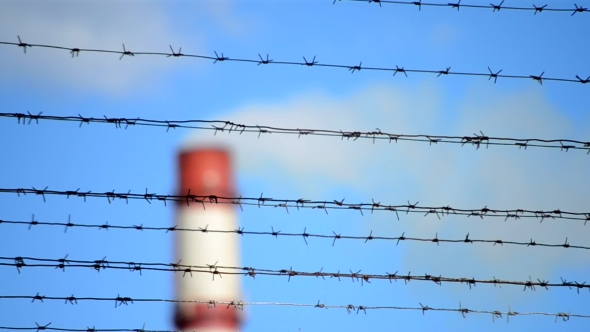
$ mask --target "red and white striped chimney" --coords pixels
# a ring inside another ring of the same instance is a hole
[[[230,153],[225,148],[211,147],[194,148],[182,150],[179,156],[179,180],[178,194],[187,195],[189,188],[192,195],[213,195],[227,197],[235,197],[235,187]],[[216,233],[192,231],[180,231],[175,234],[176,261],[181,260],[181,265],[194,265],[203,266],[215,264],[219,266],[240,266],[239,251],[239,238],[237,233]],[[240,301],[242,296],[240,275],[225,275],[221,277],[207,273],[191,273],[176,272],[176,296],[177,300],[228,301]],[[220,305],[212,307],[207,304],[187,303],[177,303],[174,320],[177,328],[181,330],[216,331],[236,331],[240,327],[242,319],[241,312],[232,306]],[[193,229],[206,228],[218,230],[233,230],[238,229],[235,207],[231,204],[206,204],[206,210],[200,203],[192,203],[188,207],[185,201],[177,203],[176,227]]]

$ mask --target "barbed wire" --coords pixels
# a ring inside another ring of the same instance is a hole
[[[371,230],[368,236],[364,236],[342,235],[333,231],[333,235],[307,233],[307,226],[302,233],[292,233],[277,231],[272,225],[270,231],[246,231],[244,227],[233,230],[219,230],[209,229],[208,226],[201,228],[158,227],[139,225],[124,225],[110,224],[107,222],[103,224],[79,224],[71,222],[71,217],[68,218],[68,222],[48,222],[38,221],[33,214],[31,221],[6,220],[0,219],[0,225],[5,224],[28,225],[30,231],[33,226],[41,225],[65,227],[64,234],[70,228],[78,227],[83,228],[93,228],[99,230],[105,230],[114,229],[144,231],[181,232],[221,233],[228,234],[249,235],[261,235],[279,237],[301,237],[308,245],[307,238],[316,238],[333,239],[332,246],[334,246],[337,240],[345,239],[365,241],[364,243],[375,240],[396,241],[396,246],[401,241],[429,242],[438,244],[443,243],[460,243],[464,244],[485,243],[496,245],[514,245],[530,247],[542,247],[590,250],[590,246],[582,246],[569,244],[567,236],[563,244],[550,244],[537,242],[531,238],[528,242],[511,241],[499,239],[494,240],[470,238],[470,232],[464,238],[458,239],[449,239],[439,238],[437,232],[434,238],[423,238],[406,236],[406,231],[397,237],[375,236]]]
[[[504,285],[523,286],[523,291],[529,289],[536,292],[536,287],[546,288],[563,288],[576,289],[579,295],[580,289],[590,289],[586,282],[568,281],[562,278],[560,283],[551,283],[550,281],[538,279],[534,281],[529,277],[529,281],[515,281],[501,280],[496,278],[490,279],[461,278],[440,276],[428,274],[420,275],[402,274],[385,272],[385,274],[363,274],[360,269],[356,272],[349,268],[350,273],[332,272],[323,272],[323,268],[316,272],[302,271],[296,271],[291,268],[278,270],[249,267],[240,267],[222,266],[215,263],[202,266],[196,265],[185,265],[180,262],[174,263],[159,263],[137,262],[109,261],[104,257],[98,260],[78,260],[68,259],[68,254],[64,258],[54,259],[21,256],[13,257],[0,257],[0,260],[9,262],[0,262],[0,266],[15,267],[20,274],[21,269],[28,268],[48,268],[61,269],[64,273],[67,268],[89,268],[99,272],[106,269],[125,270],[141,273],[145,270],[151,271],[178,272],[183,273],[183,277],[192,277],[193,273],[210,273],[214,282],[216,276],[221,279],[225,275],[238,275],[249,276],[256,280],[256,275],[287,277],[289,282],[292,277],[312,277],[325,279],[325,277],[341,279],[342,278],[351,278],[352,282],[369,283],[373,280],[389,280],[389,282],[403,280],[406,284],[412,281],[426,281],[433,282],[440,286],[444,283],[455,283],[466,284],[470,289],[478,284],[491,284],[495,287]],[[40,262],[31,264],[25,261]]]
[[[53,45],[26,43],[21,40],[20,35],[17,42],[0,41],[0,45],[16,46],[22,48],[25,54],[27,49],[33,47],[68,51],[72,57],[78,57],[81,52],[98,53],[107,53],[120,55],[119,60],[126,56],[136,56],[143,55],[147,56],[184,57],[205,60],[212,60],[214,64],[221,62],[227,62],[250,63],[260,65],[290,65],[312,67],[323,67],[341,69],[346,69],[352,73],[363,70],[366,71],[378,71],[393,72],[393,76],[400,73],[407,77],[409,73],[434,74],[438,77],[451,75],[462,76],[473,76],[488,77],[488,80],[493,80],[495,84],[498,78],[517,79],[523,79],[532,80],[541,84],[545,81],[551,81],[587,84],[590,80],[590,75],[585,80],[577,74],[575,78],[544,77],[545,71],[538,75],[513,75],[501,74],[502,70],[493,70],[488,66],[488,72],[469,72],[451,71],[451,66],[447,67],[443,70],[421,69],[407,69],[403,66],[389,67],[372,67],[362,66],[362,61],[357,65],[346,65],[330,63],[321,63],[317,60],[315,55],[309,60],[303,55],[303,62],[291,61],[278,61],[270,59],[268,53],[264,59],[259,53],[257,58],[232,58],[225,56],[223,52],[220,55],[214,50],[215,56],[181,53],[181,46],[178,52],[174,52],[173,48],[170,44],[170,53],[166,52],[132,52],[123,45],[123,50],[116,50],[81,48],[75,48]]]
[[[239,205],[243,212],[243,205],[265,207],[284,208],[288,214],[289,208],[304,209],[315,209],[324,210],[327,215],[329,210],[357,210],[363,216],[365,211],[386,211],[395,212],[399,221],[399,212],[425,214],[422,216],[435,215],[440,219],[446,215],[463,215],[469,217],[498,217],[508,219],[536,218],[542,221],[548,219],[583,220],[585,225],[590,219],[590,212],[575,212],[563,211],[559,209],[551,210],[503,209],[493,209],[486,206],[479,209],[453,208],[449,206],[436,207],[418,206],[419,202],[399,205],[388,205],[373,201],[369,203],[344,203],[345,197],[341,200],[321,201],[305,199],[276,199],[263,196],[263,192],[259,197],[226,197],[214,195],[200,195],[192,194],[189,188],[186,195],[167,195],[148,193],[147,187],[145,193],[119,192],[112,191],[108,192],[81,192],[80,189],[62,191],[58,190],[40,189],[34,187],[30,189],[22,188],[0,188],[0,193],[11,193],[21,195],[32,194],[36,196],[41,196],[46,203],[46,195],[52,195],[83,198],[85,203],[88,197],[95,198],[106,198],[110,204],[117,199],[125,200],[127,204],[129,200],[144,200],[151,205],[152,200],[161,201],[166,205],[168,200],[182,204],[198,203],[206,210],[205,204],[226,204]]]
[[[431,3],[419,1],[404,1],[382,0],[344,0],[350,2],[358,2],[375,3],[382,7],[382,4],[393,5],[411,5],[417,7],[420,12],[423,7],[445,7],[460,10],[460,8],[480,9],[491,10],[494,12],[498,12],[501,10],[524,11],[529,11],[534,12],[534,14],[545,12],[565,12],[570,13],[572,17],[577,13],[589,12],[588,8],[574,4],[574,8],[555,8],[547,7],[547,5],[538,6],[533,4],[531,7],[526,7],[504,6],[505,0],[497,0],[498,4],[480,5],[461,3],[462,0],[457,0],[457,2],[437,3]],[[333,4],[334,4],[343,0],[333,0]]]
[[[527,147],[552,148],[567,152],[571,150],[586,150],[590,155],[590,143],[571,139],[555,139],[494,137],[488,136],[483,133],[464,136],[450,136],[419,134],[398,134],[383,132],[378,128],[374,131],[350,131],[319,129],[284,128],[261,125],[251,125],[239,124],[225,120],[160,120],[137,118],[112,118],[105,115],[101,118],[85,117],[79,114],[75,116],[62,116],[35,114],[27,113],[0,113],[0,117],[11,118],[16,118],[18,124],[30,124],[34,121],[38,124],[40,120],[71,122],[78,122],[81,128],[83,124],[98,123],[114,125],[117,129],[125,127],[134,126],[165,127],[167,133],[170,129],[183,128],[214,131],[215,136],[218,132],[239,133],[258,133],[259,139],[262,134],[286,134],[302,136],[320,136],[339,137],[343,140],[372,139],[373,143],[377,140],[385,140],[389,142],[407,141],[424,142],[431,145],[441,143],[459,144],[463,146],[467,144],[474,146],[478,149],[485,144],[486,148],[490,145],[513,146],[526,151]]]
[[[77,305],[79,301],[100,301],[115,302],[115,308],[122,306],[143,302],[189,303],[207,304],[209,309],[215,308],[219,305],[226,306],[226,309],[234,308],[236,310],[243,310],[245,306],[264,306],[301,307],[325,309],[345,309],[348,314],[354,312],[358,313],[373,310],[387,310],[420,311],[424,314],[428,311],[453,312],[460,313],[465,319],[467,314],[488,314],[492,315],[493,320],[506,316],[509,321],[509,316],[555,316],[555,323],[559,317],[564,321],[568,321],[571,317],[580,318],[590,318],[590,315],[578,314],[567,312],[548,313],[546,312],[523,312],[513,311],[509,306],[508,311],[467,309],[460,302],[458,308],[440,308],[432,307],[419,303],[419,306],[393,306],[383,305],[377,306],[355,305],[351,304],[343,305],[329,305],[320,301],[316,303],[293,303],[269,301],[263,302],[246,302],[239,300],[230,301],[208,300],[182,300],[155,298],[140,298],[124,297],[118,294],[116,297],[77,297],[73,295],[65,297],[40,295],[38,291],[35,296],[19,295],[0,295],[0,299],[23,299],[32,300],[31,303],[38,302],[44,303],[47,300],[64,301],[65,304]]]

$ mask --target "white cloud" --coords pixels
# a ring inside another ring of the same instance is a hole
[[[418,101],[411,107],[416,111],[411,115],[405,115],[397,111],[410,106],[403,94],[390,91],[387,87],[377,87],[362,92],[352,97],[339,101],[315,93],[293,98],[281,103],[246,106],[226,115],[235,123],[256,124],[281,127],[308,129],[321,128],[349,131],[357,130],[370,131],[375,130],[378,125],[381,130],[409,132],[422,128],[432,128],[435,124],[434,106],[428,98]],[[275,167],[274,163],[291,177],[300,179],[314,177],[322,178],[333,183],[345,184],[355,188],[362,188],[375,177],[365,173],[366,168],[376,158],[376,154],[383,153],[382,145],[374,144],[369,140],[360,139],[354,142],[344,142],[338,137],[325,138],[301,137],[286,135],[262,134],[269,136],[258,138],[257,134],[242,134],[239,139],[232,134],[214,138],[214,142],[225,142],[235,147],[240,167],[252,174],[266,174]],[[409,145],[400,145],[394,149],[402,149],[406,153],[415,153]],[[194,140],[200,142],[211,133],[198,133]],[[423,88],[420,93],[433,95],[437,93],[430,88]],[[308,188],[309,183],[301,183],[301,189]]]
[[[219,0],[215,1],[204,2],[204,6],[213,19],[225,30],[232,35],[240,37],[243,37],[252,32],[255,27],[255,21],[250,18],[242,12],[238,14],[236,8],[236,2],[229,0]]]
[[[169,52],[169,44],[173,44],[176,52],[181,45],[185,53],[198,53],[201,48],[203,36],[193,32],[190,39],[179,42],[181,35],[174,31],[172,22],[167,18],[162,9],[152,3],[116,2],[107,2],[103,3],[86,1],[76,2],[68,1],[60,2],[2,1],[0,5],[0,40],[17,41],[17,34],[27,43],[58,45],[68,47],[122,50],[122,42],[131,51],[148,51]],[[3,46],[3,60],[0,64],[0,69],[7,77],[11,75],[31,85],[48,85],[57,83],[64,83],[73,88],[79,87],[96,89],[111,94],[123,94],[135,85],[140,84],[144,86],[156,83],[155,74],[174,66],[178,61],[150,56],[118,59],[118,54],[80,53],[78,58],[71,58],[67,51],[29,48],[24,56],[22,48]]]
[[[587,155],[579,151],[562,152],[558,150],[538,149],[519,150],[513,147],[490,146],[489,149],[440,144],[436,146],[411,142],[389,143],[360,139],[354,142],[344,142],[339,138],[267,134],[259,139],[256,134],[218,133],[214,141],[226,143],[234,149],[241,174],[268,179],[278,191],[287,177],[293,186],[293,194],[319,200],[332,187],[352,189],[366,202],[375,197],[388,204],[402,204],[409,200],[432,206],[449,206],[471,208],[497,208],[558,209],[582,212],[588,210],[587,198],[590,194],[590,179],[587,175]],[[480,130],[490,136],[560,138],[589,133],[576,132],[576,127],[536,91],[521,91],[500,98],[488,89],[474,89],[467,94],[475,97],[463,101],[457,122],[450,121],[441,105],[442,99],[435,86],[426,86],[419,89],[398,89],[384,85],[370,87],[346,98],[338,99],[316,93],[303,94],[281,102],[245,106],[217,117],[238,123],[297,128],[371,131],[378,127],[385,132],[469,135]],[[409,253],[403,259],[406,270],[439,273],[454,276],[472,275],[476,269],[478,278],[498,277],[524,279],[529,277],[549,278],[554,268],[561,266],[575,267],[589,262],[582,250],[545,248],[517,248],[509,246],[450,244],[406,244]],[[435,216],[424,218],[420,215],[402,215],[402,222],[391,222],[396,217],[386,213],[376,214],[358,228],[373,230],[378,235],[397,235],[403,230],[409,236],[433,238],[437,231],[440,238],[464,238],[469,231],[471,238],[496,239],[561,243],[569,236],[570,243],[583,244],[587,231],[582,222],[559,220],[534,221],[514,220],[504,222],[504,218],[486,219],[446,216],[441,222]],[[207,142],[212,134],[200,132],[190,138],[188,142]]]

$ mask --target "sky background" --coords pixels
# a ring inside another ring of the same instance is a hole
[[[482,131],[489,136],[589,139],[588,85],[499,78],[496,84],[484,77],[402,74],[314,67],[263,65],[180,58],[138,56],[119,59],[117,54],[83,53],[73,59],[66,51],[8,46],[0,46],[0,111],[66,116],[150,118],[163,120],[218,119],[247,124],[332,129],[463,136]],[[38,125],[17,125],[16,119],[0,118],[0,188],[32,187],[65,190],[121,191],[171,193],[176,189],[176,155],[187,141],[225,143],[232,148],[239,194],[252,197],[301,198],[394,204],[419,201],[421,205],[503,209],[560,210],[583,212],[590,210],[590,157],[582,151],[491,146],[487,149],[447,144],[393,143],[311,136],[236,134],[140,127],[116,130],[115,126],[41,121]],[[1,1],[0,6],[0,40],[54,45],[119,50],[124,42],[128,50],[169,52],[168,44],[185,53],[250,58],[268,54],[276,61],[301,61],[303,56],[325,63],[389,67],[486,72],[488,66],[505,74],[575,78],[590,75],[585,37],[590,34],[587,14],[477,10],[405,6],[325,1],[46,1]],[[486,279],[544,280],[590,281],[590,258],[584,250],[553,248],[428,243],[339,240],[333,248],[331,239],[308,239],[245,235],[240,242],[242,265],[273,269],[349,271],[380,274],[392,272]],[[481,310],[563,312],[590,314],[590,293],[558,288],[523,291],[521,287],[477,285],[472,291],[465,285],[376,281],[364,285],[343,279],[260,277],[242,279],[246,301],[405,306],[462,307]],[[590,229],[578,221],[479,219],[449,216],[440,221],[434,216],[400,215],[400,222],[389,212],[360,215],[357,211],[321,211],[246,207],[238,212],[240,226],[252,231],[300,232],[353,235],[434,237],[460,239],[464,237],[554,243],[588,245]],[[345,310],[283,307],[246,307],[247,320],[242,331],[340,331],[409,329],[537,331],[587,330],[588,321],[583,319],[554,323],[554,317],[511,317],[493,321],[490,315],[468,315],[465,320],[458,313],[377,310],[349,316]],[[25,256],[95,260],[173,262],[173,237],[171,233],[123,230],[71,229],[66,233],[59,227],[0,224],[0,256]],[[83,296],[173,298],[173,277],[170,273],[144,271],[143,276],[126,271],[23,269],[0,267],[0,295]],[[172,329],[172,304],[140,303],[116,308],[112,302],[80,302],[76,307],[59,301],[42,303],[0,299],[0,326],[29,327],[50,322],[54,328],[129,328]],[[76,223],[174,226],[175,207],[137,201],[108,203],[103,199],[80,200],[48,195],[46,204],[40,197],[1,194],[0,220],[28,220],[66,222],[69,214]],[[530,6],[528,1],[507,0],[505,5]],[[571,6],[560,1],[550,1],[548,7]],[[468,2],[487,5],[489,1]]]

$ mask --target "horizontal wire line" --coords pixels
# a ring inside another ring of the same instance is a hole
[[[244,132],[251,133],[258,133],[259,138],[262,134],[286,134],[302,136],[329,136],[356,140],[359,138],[376,140],[399,141],[408,141],[425,142],[431,144],[446,143],[463,145],[468,144],[478,147],[491,145],[512,146],[520,148],[534,147],[559,149],[566,152],[570,149],[586,150],[590,155],[590,142],[567,139],[555,139],[492,137],[475,134],[471,136],[452,136],[417,134],[396,134],[383,132],[379,129],[370,132],[317,129],[284,128],[268,126],[238,124],[230,121],[216,120],[160,120],[137,118],[112,118],[105,116],[101,118],[85,117],[81,115],[71,116],[42,115],[42,112],[38,114],[10,113],[0,113],[0,117],[11,118],[16,118],[19,124],[26,124],[26,119],[30,125],[32,121],[47,120],[69,122],[80,122],[80,127],[85,123],[93,123],[114,124],[116,128],[121,128],[124,124],[126,129],[131,126],[165,127],[169,132],[169,129],[184,128],[214,131],[214,136],[219,132],[236,132],[240,134]],[[190,124],[207,124],[211,127],[195,125]],[[530,142],[549,143],[555,144],[535,144]]]
[[[63,222],[45,222],[36,220],[33,215],[32,221],[26,221],[8,220],[0,219],[0,225],[5,224],[28,225],[30,231],[33,226],[56,226],[65,227],[64,234],[70,228],[78,227],[83,228],[94,228],[100,230],[106,230],[113,229],[145,231],[180,232],[219,233],[245,235],[264,235],[278,237],[302,237],[307,245],[307,238],[320,238],[333,239],[332,247],[334,246],[337,240],[345,239],[354,240],[363,240],[366,242],[375,240],[396,241],[398,245],[400,241],[430,242],[438,244],[441,243],[462,243],[466,244],[481,243],[487,243],[495,245],[514,245],[531,247],[542,247],[590,250],[590,246],[585,246],[573,245],[569,243],[567,237],[563,244],[554,244],[538,243],[532,239],[527,242],[510,241],[499,239],[495,240],[485,239],[477,239],[469,238],[469,232],[464,239],[448,239],[438,238],[438,234],[433,238],[422,238],[405,236],[405,231],[398,237],[394,237],[374,236],[372,230],[368,236],[355,236],[338,234],[333,231],[334,235],[307,233],[307,226],[302,233],[286,233],[279,231],[275,231],[273,226],[270,231],[246,231],[243,227],[235,230],[220,230],[208,229],[208,227],[195,229],[174,227],[154,227],[139,225],[95,224],[80,224],[72,223],[70,218],[67,223]]]
[[[0,45],[4,45],[22,47],[26,55],[26,48],[41,48],[63,50],[70,52],[72,57],[77,56],[82,52],[105,53],[117,54],[120,55],[120,60],[125,56],[137,56],[141,55],[150,56],[183,57],[187,57],[196,59],[213,60],[214,64],[218,62],[227,62],[252,63],[268,65],[289,65],[313,67],[324,67],[342,69],[346,69],[352,73],[363,70],[368,71],[382,71],[393,72],[394,77],[398,73],[403,73],[406,77],[408,73],[416,73],[433,74],[440,78],[441,75],[474,76],[488,77],[488,80],[494,79],[495,84],[498,78],[517,79],[523,79],[532,80],[542,84],[543,81],[552,81],[584,84],[590,82],[590,75],[586,80],[576,75],[576,79],[543,77],[545,70],[539,75],[513,75],[499,74],[502,70],[494,72],[488,66],[488,73],[482,72],[468,72],[450,71],[451,66],[443,70],[413,69],[407,69],[397,66],[395,68],[385,67],[362,67],[362,60],[359,65],[347,65],[324,63],[319,63],[314,56],[310,62],[303,56],[304,62],[288,61],[277,61],[263,58],[259,53],[259,59],[233,58],[226,57],[223,53],[220,57],[215,51],[216,56],[212,56],[193,54],[184,54],[180,52],[174,52],[171,45],[170,47],[171,53],[163,52],[132,52],[123,45],[123,51],[99,49],[74,48],[55,45],[24,43],[18,35],[19,42],[0,41]]]
[[[19,295],[0,295],[0,299],[12,300],[13,299],[30,299],[34,302],[43,302],[46,300],[55,300],[64,301],[65,304],[77,305],[79,301],[104,301],[115,302],[115,307],[123,305],[135,304],[135,302],[155,302],[178,303],[188,303],[207,304],[209,308],[213,308],[219,305],[227,305],[226,309],[233,308],[242,311],[244,306],[275,306],[304,307],[326,309],[345,309],[349,313],[356,311],[357,315],[360,311],[366,312],[366,310],[391,310],[420,311],[424,312],[429,311],[454,312],[460,313],[464,316],[469,313],[480,314],[491,314],[495,318],[501,318],[503,315],[508,316],[554,316],[565,321],[572,317],[581,318],[590,318],[590,315],[566,313],[566,312],[549,313],[543,312],[521,312],[513,311],[510,307],[508,311],[490,310],[477,310],[465,308],[460,304],[458,308],[437,308],[419,303],[420,306],[390,306],[382,305],[376,306],[354,305],[350,304],[346,305],[328,305],[319,301],[316,303],[292,303],[269,301],[246,302],[242,301],[195,300],[182,300],[155,298],[139,298],[123,297],[119,295],[116,297],[75,297],[74,295],[66,297],[51,296],[39,295],[38,292],[35,296]]]
[[[205,210],[205,204],[226,204],[239,205],[243,211],[242,205],[283,208],[289,213],[289,207],[298,209],[317,209],[324,210],[327,215],[329,210],[355,210],[364,215],[363,211],[388,211],[395,212],[399,221],[399,211],[407,213],[424,213],[423,217],[430,215],[435,215],[440,219],[440,215],[460,215],[478,217],[499,217],[507,219],[535,218],[540,220],[551,219],[580,220],[584,222],[584,226],[590,219],[590,212],[572,212],[557,210],[538,211],[522,209],[491,209],[486,206],[480,209],[453,208],[449,206],[436,207],[418,206],[418,202],[414,204],[400,205],[388,205],[373,201],[372,203],[344,203],[345,199],[328,201],[318,201],[303,199],[278,199],[263,197],[262,193],[260,197],[227,197],[212,195],[192,195],[189,188],[187,195],[171,195],[149,194],[147,188],[145,194],[126,192],[82,192],[78,189],[62,191],[57,190],[39,189],[32,187],[32,189],[18,188],[0,188],[0,193],[7,193],[21,195],[32,194],[36,196],[41,196],[46,203],[46,195],[81,197],[85,202],[87,197],[100,198],[106,198],[110,204],[117,199],[127,200],[146,200],[150,205],[152,200],[162,200],[166,206],[166,201],[173,201],[179,204],[186,203],[188,207],[192,203],[200,203]]]
[[[339,282],[341,278],[351,278],[352,282],[371,283],[371,279],[395,281],[403,280],[406,284],[411,281],[427,281],[442,285],[442,283],[466,283],[470,289],[478,284],[491,284],[495,287],[504,285],[523,286],[523,290],[529,289],[535,291],[536,287],[549,288],[563,288],[576,289],[579,295],[580,289],[590,289],[590,285],[585,282],[569,281],[562,278],[560,283],[552,283],[542,279],[523,281],[515,281],[501,280],[496,278],[490,279],[461,278],[437,276],[428,274],[420,275],[411,275],[410,271],[407,275],[401,275],[397,272],[382,274],[362,274],[360,270],[356,272],[345,273],[335,272],[323,272],[323,268],[316,272],[295,271],[291,268],[278,270],[247,267],[240,267],[222,266],[214,264],[204,266],[190,265],[184,265],[179,263],[157,263],[110,261],[105,258],[97,260],[73,260],[66,257],[59,259],[53,259],[20,256],[16,257],[0,257],[1,261],[14,261],[10,263],[0,262],[0,266],[11,267],[16,267],[18,272],[25,268],[49,268],[60,269],[65,272],[65,268],[89,268],[98,271],[107,269],[124,270],[140,273],[145,270],[152,271],[175,272],[183,272],[183,277],[190,276],[194,273],[210,273],[214,282],[216,276],[222,278],[223,275],[238,275],[249,276],[255,279],[256,275],[288,277],[288,281],[293,277],[312,277],[326,279],[324,277],[337,278]],[[30,264],[24,261],[42,262],[48,264]]]
[[[445,7],[459,10],[460,8],[481,9],[491,10],[494,12],[503,10],[522,11],[531,11],[535,14],[543,12],[565,12],[572,13],[571,16],[573,16],[577,13],[588,12],[588,8],[575,5],[575,8],[559,8],[545,7],[548,5],[539,6],[533,5],[528,7],[503,6],[504,1],[497,0],[497,4],[481,5],[469,4],[463,3],[459,0],[455,0],[456,2],[435,3],[431,3],[419,1],[404,1],[382,0],[334,0],[333,4],[342,1],[371,3],[393,5],[410,5],[418,7],[420,11],[422,6],[427,7]]]

